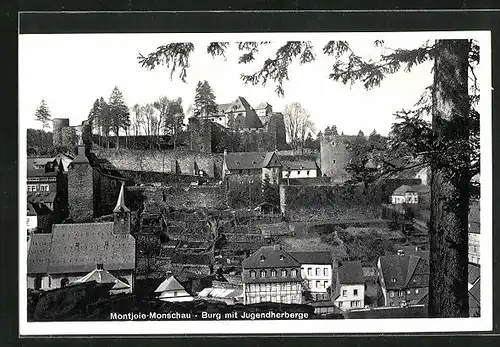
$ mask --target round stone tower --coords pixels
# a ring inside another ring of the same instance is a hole
[[[55,146],[59,146],[63,145],[63,129],[69,127],[69,119],[67,118],[54,118],[53,121],[53,145]]]

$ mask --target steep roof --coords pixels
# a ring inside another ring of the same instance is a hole
[[[288,253],[282,249],[272,246],[263,246],[247,258],[242,261],[242,266],[245,268],[279,268],[300,267],[300,263],[293,257]]]
[[[308,264],[320,264],[333,265],[333,261],[331,253],[327,251],[308,251],[306,252],[289,252],[290,255],[298,261],[301,265]]]
[[[130,212],[130,209],[127,208],[125,204],[124,189],[124,183],[122,182],[117,203],[113,211],[114,212]]]
[[[360,261],[352,261],[350,262],[344,262],[337,270],[338,279],[340,284],[364,284],[364,279],[362,267]]]
[[[402,185],[395,190],[394,189],[393,195],[403,195],[408,192],[413,191],[411,187],[412,186],[406,185]]]
[[[128,270],[135,269],[135,240],[131,234],[114,234],[113,231],[114,222],[105,222],[103,223],[61,224],[53,224],[52,235],[52,241],[50,249],[48,273],[64,273],[85,272],[90,271],[95,268],[96,264],[103,264],[104,269],[113,270]]]
[[[96,268],[86,275],[74,281],[74,283],[82,283],[94,281],[98,283],[115,283],[111,290],[119,290],[126,289],[130,288],[130,285],[119,279],[106,270],[104,269],[98,269]]]
[[[52,234],[33,234],[28,252],[27,263],[27,274],[42,274],[47,273],[50,250],[52,238]]]
[[[267,167],[271,162],[278,159],[274,152],[231,152],[226,154],[226,162],[228,170],[251,169],[259,169]],[[275,157],[275,159],[272,158]]]
[[[79,145],[78,148],[78,152],[77,156],[73,159],[72,164],[90,164],[90,163],[85,153],[85,147],[81,145]]]
[[[258,104],[255,108],[257,110],[264,109],[268,107],[268,106],[272,107],[269,103],[265,102],[262,102]]]
[[[156,288],[155,293],[159,293],[167,291],[175,291],[184,290],[185,292],[185,289],[174,276],[169,276]]]
[[[294,170],[316,170],[317,168],[316,162],[315,159],[295,158],[285,158],[281,157],[280,160],[283,166],[283,169]]]
[[[56,171],[46,172],[45,169],[41,169],[27,168],[27,177],[55,177],[59,174]]]
[[[424,287],[428,285],[429,264],[426,260],[420,257],[412,255],[394,255],[390,256],[382,256],[379,258],[382,275],[385,285],[387,289],[400,289],[408,287]]]

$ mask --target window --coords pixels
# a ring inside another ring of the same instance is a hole
[[[271,272],[271,277],[276,277],[276,270],[273,269]]]
[[[400,296],[398,297],[402,297],[403,295],[403,291],[399,291],[398,295]]]
[[[394,298],[394,292],[393,291],[389,291],[389,296],[392,298]]]
[[[343,307],[343,302],[341,301],[339,302],[338,303],[338,307],[341,308]]]
[[[326,288],[328,287],[328,281],[324,281],[323,287]]]
[[[314,282],[313,281],[309,281],[309,288],[313,288]]]
[[[347,297],[347,290],[342,290],[342,295],[343,297]]]
[[[333,161],[334,165],[336,161],[334,159]]]
[[[411,291],[409,290],[407,290],[407,294],[410,295],[411,293]]]
[[[75,249],[78,250],[79,249],[79,245],[78,241],[75,245]]]
[[[417,289],[415,289],[415,294],[418,294],[419,292],[419,290]]]
[[[261,262],[265,261],[266,258],[262,255],[261,254],[260,259]]]
[[[307,270],[307,274],[308,276],[312,276],[312,268],[308,268]]]
[[[177,297],[178,296],[178,292],[176,291],[174,291],[173,294],[174,297]]]
[[[300,170],[297,170],[297,174],[300,175]]]
[[[117,182],[114,180],[111,181],[111,185],[114,189],[117,185]]]
[[[310,174],[310,171],[308,169],[306,172],[307,176],[311,175]]]
[[[49,191],[49,184],[41,184],[40,187],[40,191],[47,192]]]
[[[266,271],[265,270],[261,270],[260,272],[260,276],[261,278],[265,278],[266,276]]]
[[[33,192],[37,191],[37,185],[28,185],[27,187],[27,191],[29,192]]]
[[[358,295],[358,289],[354,289],[353,291],[353,295],[356,296]]]
[[[321,282],[320,281],[316,281],[316,288],[320,288],[320,284]]]
[[[104,243],[104,249],[108,249],[109,243],[110,242],[106,241]]]
[[[328,276],[328,268],[324,268],[323,270],[323,274],[324,276]]]
[[[250,276],[251,278],[255,278],[256,276],[256,272],[254,271],[250,271]]]
[[[280,260],[284,260],[284,256],[282,255],[280,255]]]
[[[321,269],[320,268],[316,268],[315,270],[315,274],[316,276],[320,276],[321,272]]]
[[[281,273],[282,277],[286,277],[287,275],[287,271],[286,270],[282,270]]]
[[[395,283],[396,282],[396,278],[392,278],[392,282]]]
[[[291,269],[291,277],[296,277],[297,275],[297,270],[293,269],[292,271]]]

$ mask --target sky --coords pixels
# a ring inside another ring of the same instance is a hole
[[[265,59],[273,56],[278,47],[288,40],[297,40],[291,33],[275,36],[262,34],[254,39],[272,41],[269,45],[262,48],[255,62],[247,65],[237,64],[239,53],[234,43],[226,55],[226,59],[219,57],[214,58],[206,53],[207,43],[211,41],[250,41],[254,38],[244,34],[234,34],[228,38],[212,35],[148,34],[73,34],[19,35],[19,112],[25,126],[31,128],[42,128],[34,119],[34,114],[42,99],[48,104],[53,118],[70,118],[70,125],[77,125],[87,118],[94,101],[101,96],[107,100],[115,85],[121,90],[128,106],[152,102],[162,95],[172,98],[182,97],[185,112],[193,101],[198,81],[207,80],[212,87],[218,103],[228,103],[243,95],[253,107],[264,101],[272,105],[275,112],[282,112],[287,103],[298,102],[309,111],[318,131],[333,125],[346,134],[356,134],[360,129],[367,135],[374,130],[383,135],[387,135],[395,118],[393,113],[403,108],[410,109],[417,102],[423,90],[432,83],[431,63],[425,63],[415,68],[409,73],[402,71],[387,77],[380,86],[368,91],[360,85],[349,86],[327,78],[335,59],[322,53],[322,48],[331,38],[327,36],[301,33],[300,38],[311,40],[315,48],[316,58],[314,62],[302,65],[292,64],[289,71],[289,79],[284,84],[285,96],[281,97],[276,94],[274,82],[269,81],[266,86],[244,85],[239,74],[257,71]],[[141,67],[137,58],[140,53],[147,54],[163,44],[182,41],[195,43],[195,49],[190,60],[186,84],[175,75],[171,80],[169,70],[163,65],[151,70]],[[383,38],[388,46],[394,48],[410,48],[418,46],[429,37],[425,34],[371,35],[359,34],[345,36],[358,55],[375,59],[380,53],[380,48],[374,48],[373,41],[377,38]]]

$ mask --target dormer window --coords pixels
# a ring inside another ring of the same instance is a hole
[[[281,276],[283,277],[287,277],[287,270],[284,270],[284,268],[281,272]]]
[[[273,269],[272,271],[271,269],[271,277],[276,277],[277,272],[275,272],[277,271]]]
[[[265,270],[261,270],[260,272],[260,276],[261,278],[265,278],[266,276],[266,271]]]
[[[396,278],[392,278],[392,282],[395,283],[396,282]]]
[[[291,277],[297,277],[297,270],[293,269],[292,271],[291,269]]]
[[[280,260],[284,260],[284,256],[282,255],[280,255]]]
[[[261,262],[265,261],[266,258],[262,255],[261,254],[260,259]]]
[[[256,276],[256,272],[252,270],[251,272],[250,270],[250,276],[251,278],[255,278]]]

